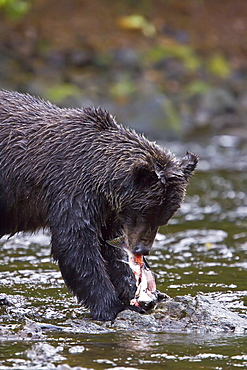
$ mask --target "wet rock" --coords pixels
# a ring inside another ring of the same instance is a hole
[[[62,352],[63,348],[62,346],[55,347],[47,343],[39,342],[40,343],[35,343],[30,349],[26,351],[26,356],[32,361],[41,365],[45,361],[53,360],[54,361],[61,361],[65,359],[64,357],[57,353]]]
[[[165,94],[158,93],[154,91],[152,86],[145,85],[146,86],[142,88],[146,90],[145,94],[139,94],[139,96],[133,99],[128,105],[128,109],[126,111],[126,106],[121,107],[117,106],[118,112],[119,120],[126,123],[127,126],[133,127],[139,131],[156,139],[163,137],[174,139],[176,137],[178,137],[182,129],[179,114],[172,100],[168,98]]]
[[[66,364],[63,364],[59,365],[55,368],[58,370],[84,370],[86,369],[85,367],[81,368],[83,367],[70,367],[70,366]]]
[[[0,299],[0,306],[7,306],[11,305],[11,304],[7,298],[5,297],[1,298]]]
[[[45,54],[47,55],[43,55],[43,57],[50,68],[55,69],[55,68],[60,70],[66,66],[66,58],[65,53],[58,50],[50,50]]]
[[[71,50],[69,54],[68,52],[68,63],[71,65],[78,67],[84,67],[89,65],[93,65],[95,60],[95,53],[93,49],[89,48],[81,48],[83,49],[75,50]]]
[[[81,353],[85,351],[85,347],[81,345],[74,345],[73,347],[69,348],[68,352],[74,354]]]
[[[114,325],[118,329],[122,329],[129,330],[133,329],[138,330],[148,330],[172,332],[185,332],[212,333],[224,332],[245,333],[247,330],[247,318],[243,317],[236,313],[224,307],[208,295],[205,295],[201,293],[195,297],[187,296],[175,297],[174,299],[170,298],[160,304],[152,314],[148,315],[139,315],[135,313],[127,311],[123,312],[117,319]]]
[[[231,92],[225,89],[221,88],[214,89],[210,89],[209,91],[202,95],[196,111],[195,118],[195,125],[199,127],[207,126],[212,124],[212,119],[219,116],[224,115],[225,118],[232,114],[236,109],[236,101],[235,97],[231,93]],[[220,120],[215,120],[215,124],[221,126]]]
[[[75,319],[67,319],[59,326],[55,324],[38,322],[26,318],[25,310],[20,310],[18,318],[11,305],[9,306],[7,314],[1,316],[1,320],[8,321],[15,319],[18,324],[8,325],[4,323],[0,323],[0,335],[2,339],[11,340],[42,340],[46,338],[48,332],[81,333],[98,334],[109,333],[119,331],[140,331],[171,332],[222,333],[230,333],[243,334],[247,333],[247,317],[239,314],[230,310],[220,303],[209,294],[198,293],[195,297],[188,295],[171,298],[167,296],[151,313],[142,315],[136,312],[128,310],[122,312],[117,318],[114,323],[106,322],[93,321],[84,314],[83,317]]]
[[[133,49],[127,48],[123,48],[119,49],[115,49],[113,52],[114,64],[120,66],[127,68],[135,69],[136,68],[138,69],[140,65],[140,57],[137,51]]]
[[[18,324],[0,324],[0,336],[1,340],[15,341],[16,340],[28,340],[28,341],[32,340],[36,341],[37,340],[42,340],[46,337],[45,336],[42,332],[42,330],[38,324],[34,321],[26,319],[24,323]],[[9,318],[10,320],[10,315]]]
[[[243,120],[243,124],[247,125],[247,92],[245,92],[239,96],[238,104],[237,109],[238,109],[238,113]]]

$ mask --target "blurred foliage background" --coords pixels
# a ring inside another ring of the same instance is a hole
[[[247,45],[246,41],[247,29],[247,2],[242,0],[227,0],[221,1],[205,0],[54,0],[0,0],[0,87],[26,92],[44,97],[61,106],[101,105],[107,108],[124,123],[150,135],[154,138],[189,139],[210,137],[221,134],[240,136],[243,140],[247,138]]]

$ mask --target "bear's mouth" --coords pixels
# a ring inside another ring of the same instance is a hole
[[[143,256],[138,255],[134,255],[126,246],[125,239],[124,237],[119,237],[114,239],[106,242],[114,247],[121,248],[124,252],[124,258],[122,261],[123,263],[127,263],[133,272],[136,279],[136,291],[135,296],[130,302],[130,306],[134,306],[142,308],[146,311],[152,309],[155,305],[161,298],[161,293],[157,291],[156,286],[155,277],[154,273],[150,270],[149,266],[146,260]]]

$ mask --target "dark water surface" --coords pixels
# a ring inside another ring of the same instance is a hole
[[[161,332],[151,328],[129,329],[91,321],[86,311],[78,305],[67,291],[58,268],[50,259],[49,234],[38,233],[37,235],[18,235],[9,239],[5,237],[1,239],[0,257],[0,299],[7,295],[12,306],[0,306],[0,369],[53,369],[64,370],[76,367],[87,369],[187,369],[231,369],[237,367],[247,367],[247,333],[242,331],[210,333],[205,331]],[[185,202],[168,226],[161,229],[151,255],[148,259],[152,269],[158,274],[158,288],[173,297],[184,295],[195,296],[198,292],[202,292],[223,306],[244,316],[247,315],[247,190],[247,146],[231,137],[222,137],[215,140],[213,144],[203,148],[194,144],[181,145],[171,144],[171,149],[178,155],[190,148],[200,155],[199,168],[189,187]]]

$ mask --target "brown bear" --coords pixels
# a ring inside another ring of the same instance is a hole
[[[118,124],[108,112],[99,108],[63,109],[43,100],[22,93],[1,91],[0,96],[0,236],[21,231],[34,231],[40,228],[48,227],[51,232],[52,255],[59,265],[63,277],[68,287],[77,297],[80,302],[90,309],[92,318],[100,320],[113,320],[119,312],[129,307],[130,300],[134,297],[136,287],[134,275],[128,264],[122,262],[123,254],[121,248],[115,248],[106,241],[119,236],[124,236],[126,245],[135,255],[147,255],[150,250],[159,226],[166,224],[181,204],[189,178],[197,163],[197,156],[188,152],[179,162],[169,150],[164,150],[141,135]]]

